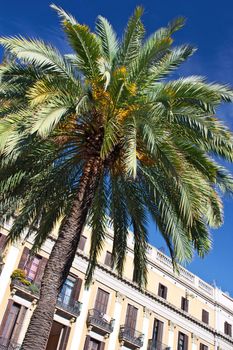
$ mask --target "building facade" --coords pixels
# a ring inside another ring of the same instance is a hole
[[[88,262],[88,254],[90,246],[90,232],[87,227],[80,241],[78,250],[69,275],[62,289],[58,300],[51,332],[47,346],[47,350],[107,350],[130,349],[153,350],[233,350],[232,330],[233,320],[233,299],[225,293],[202,280],[181,266],[179,274],[174,274],[170,258],[154,247],[148,245],[148,284],[146,290],[141,290],[132,282],[133,268],[133,237],[129,235],[127,254],[123,277],[119,278],[112,265],[111,256],[112,234],[109,229],[104,248],[100,256],[99,261],[92,284],[88,290],[84,288],[85,273]],[[52,236],[45,242],[38,254],[34,256],[30,255],[32,241],[28,240],[14,244],[3,249],[7,234],[7,228],[1,228],[0,235],[0,349],[20,349],[23,340],[32,315],[37,303],[40,283],[46,263],[56,238]]]

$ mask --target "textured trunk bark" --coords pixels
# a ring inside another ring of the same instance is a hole
[[[22,350],[45,350],[52,325],[57,298],[62,285],[68,275],[70,269],[75,256],[81,234],[85,224],[87,216],[99,179],[102,167],[102,163],[100,158],[88,161],[84,169],[80,182],[77,194],[72,206],[70,213],[64,221],[60,229],[58,238],[54,245],[44,273],[41,285],[40,296],[36,309],[34,312],[22,346]]]

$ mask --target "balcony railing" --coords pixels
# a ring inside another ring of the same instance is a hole
[[[20,350],[21,345],[18,344],[11,340],[4,338],[0,337],[0,350]]]
[[[115,320],[110,317],[107,315],[101,312],[96,309],[91,309],[90,311],[89,309],[87,320],[87,326],[92,328],[99,333],[106,335],[106,334],[110,334],[113,330]]]
[[[150,339],[148,343],[148,347],[147,350],[170,350],[170,346],[169,348],[168,346],[164,344],[159,341],[156,341],[152,339]]]
[[[57,308],[56,313],[66,318],[70,319],[73,317],[77,318],[75,317],[79,316],[81,309],[82,303],[78,302],[79,301],[70,300],[69,303],[66,303],[61,300],[57,299],[56,310]],[[39,288],[38,290],[34,289],[30,286],[28,286],[16,279],[12,279],[11,283],[11,287],[13,291],[14,289],[16,294],[17,295],[27,300],[39,299]]]
[[[133,329],[125,325],[124,325],[120,327],[119,339],[121,343],[122,342],[127,346],[132,349],[142,348],[144,339],[144,334]]]
[[[81,311],[82,303],[78,302],[79,301],[70,300],[69,303],[66,303],[61,300],[58,299],[57,301],[56,308],[60,311],[56,313],[67,313],[72,315],[75,317],[79,316]]]

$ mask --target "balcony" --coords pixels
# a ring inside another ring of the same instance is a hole
[[[11,289],[14,294],[22,298],[31,302],[36,299],[37,301],[39,298],[39,288],[33,285],[26,285],[16,279],[12,279],[11,284]],[[56,314],[57,314],[65,318],[71,320],[72,318],[76,318],[80,315],[81,307],[82,303],[72,300],[69,301],[69,303],[65,303],[61,300],[57,299],[56,310]]]
[[[147,350],[171,350],[169,349],[171,348],[166,345],[158,341],[155,342],[155,341],[152,340],[154,339],[150,339],[148,343],[148,347]]]
[[[0,337],[0,350],[20,350],[21,345],[18,344],[8,339]]]
[[[104,314],[99,311],[95,309],[91,309],[90,311],[89,309],[87,320],[87,325],[89,329],[93,329],[96,332],[102,335],[107,336],[113,331],[114,323],[115,320],[108,316],[109,315]]]
[[[57,301],[56,308],[56,314],[57,314],[63,317],[70,319],[70,316],[72,316],[75,318],[79,316],[81,311],[82,303],[78,302],[79,301],[70,300],[69,303],[65,303],[58,299]]]
[[[142,333],[132,329],[125,325],[120,327],[119,339],[122,345],[124,345],[131,349],[138,349],[142,347],[143,346],[144,336]]]

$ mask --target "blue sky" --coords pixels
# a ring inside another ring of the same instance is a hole
[[[143,5],[145,9],[144,21],[148,34],[166,23],[173,18],[181,15],[187,18],[186,27],[176,35],[176,44],[183,43],[190,43],[199,48],[197,52],[177,73],[181,75],[205,75],[209,81],[216,81],[233,85],[233,4],[232,0],[215,1],[211,0],[197,0],[193,1],[181,0],[119,0],[115,1],[103,0],[58,0],[54,2],[70,12],[81,22],[93,26],[98,13],[108,18],[120,36],[129,16],[137,4]],[[46,0],[34,1],[30,0],[12,1],[5,1],[1,4],[0,23],[0,35],[19,35],[40,38],[51,42],[61,50],[65,52],[69,50],[65,43],[62,33],[59,28],[57,16],[49,7],[50,1]],[[228,290],[233,297],[233,237],[232,233],[233,223],[233,199],[226,198],[224,201],[225,205],[225,222],[222,228],[213,231],[213,251],[203,260],[196,258],[186,267],[210,283],[214,282],[224,291]],[[233,104],[219,108],[218,114],[233,130]],[[164,242],[160,239],[158,233],[151,226],[150,241],[158,247],[165,246]],[[230,170],[233,171],[233,166],[229,166]]]

